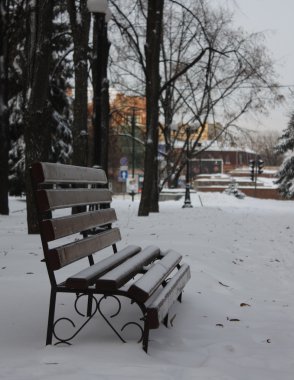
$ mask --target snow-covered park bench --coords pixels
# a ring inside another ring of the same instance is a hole
[[[123,342],[122,331],[128,326],[138,326],[141,332],[139,341],[142,341],[143,348],[147,353],[150,329],[157,329],[162,321],[167,327],[169,316],[169,310],[176,300],[181,301],[183,289],[190,277],[190,269],[188,265],[181,262],[182,256],[173,250],[162,252],[158,247],[151,245],[143,249],[136,245],[129,245],[118,251],[116,245],[121,238],[119,229],[111,224],[117,220],[115,211],[111,206],[111,192],[106,188],[107,180],[104,170],[98,169],[48,163],[34,163],[31,168],[31,175],[38,215],[45,262],[51,285],[51,291],[46,344],[51,344],[54,336],[57,343],[69,343],[98,312]],[[64,322],[76,327],[70,316],[55,319],[56,298],[58,293],[74,293],[74,306],[79,316],[83,317],[81,326],[76,328],[75,332],[67,338],[61,338],[58,326]],[[140,313],[138,322],[128,322],[119,329],[113,325],[113,318],[119,314],[121,307],[121,298],[130,300],[127,305],[136,304]],[[108,318],[102,309],[102,304],[111,299],[117,302],[118,309]],[[93,254],[101,250],[101,259],[94,263]],[[85,311],[81,312],[79,305],[81,299],[85,300]],[[111,246],[114,254],[107,252]]]

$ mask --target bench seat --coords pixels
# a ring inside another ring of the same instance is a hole
[[[108,272],[96,281],[96,289],[102,289],[110,291],[114,291],[118,289],[129,281],[133,277],[137,274],[144,270],[144,266],[148,265],[153,261],[160,256],[160,248],[153,246],[149,246],[144,249],[140,252],[128,260],[124,262],[120,265]]]
[[[66,286],[70,288],[80,289],[84,289],[95,284],[96,280],[103,275],[117,266],[129,258],[135,255],[141,251],[141,247],[137,246],[130,245],[118,252],[114,255],[108,257],[70,277],[66,281]]]
[[[178,253],[171,250],[160,260],[159,260],[139,279],[133,284],[131,286],[129,290],[129,294],[135,299],[141,302],[145,302],[149,298],[152,296],[152,295],[161,284],[165,282],[168,276],[176,267],[180,263],[182,256]]]
[[[189,265],[183,264],[176,274],[174,275],[163,289],[154,299],[152,298],[146,302],[147,314],[148,325],[150,329],[154,329],[158,328],[160,324],[164,319],[167,315],[170,308],[174,303],[178,299],[182,293],[184,287],[190,278],[191,277]]]

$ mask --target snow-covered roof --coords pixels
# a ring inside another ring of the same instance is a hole
[[[207,148],[204,150],[209,151],[216,151],[225,152],[223,151],[230,152],[244,152],[253,154],[257,153],[251,149],[247,147],[241,147],[233,146],[217,142],[213,142],[209,140],[205,141],[201,141],[201,147],[198,148],[200,149]],[[176,140],[174,144],[174,148],[178,149],[182,149],[183,148],[185,144],[185,140]],[[191,141],[191,144],[193,144],[193,141]]]

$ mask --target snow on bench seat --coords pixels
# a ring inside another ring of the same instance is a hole
[[[166,279],[167,277],[175,268],[180,262],[183,256],[173,250],[169,250],[162,259],[157,261],[147,272],[130,287],[129,292],[130,295],[141,302],[145,302],[156,290]]]
[[[120,265],[107,273],[101,277],[96,281],[96,290],[97,288],[109,291],[117,290],[119,288],[127,282],[138,273],[143,270],[143,267],[149,264],[153,261],[160,256],[160,248],[153,246],[148,246],[135,256],[124,262]]]

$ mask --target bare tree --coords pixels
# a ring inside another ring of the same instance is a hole
[[[73,134],[73,151],[72,160],[73,164],[87,166],[87,157],[88,135],[87,131],[88,105],[88,48],[90,21],[90,14],[87,7],[87,0],[67,0],[67,7],[70,18],[70,22],[72,33],[74,47],[73,48],[74,51],[73,56],[75,79],[75,90],[73,108],[73,124],[72,128]]]
[[[93,51],[91,63],[92,69],[93,91],[93,101],[94,115],[93,119],[94,129],[94,165],[100,165],[105,171],[108,175],[108,166],[109,122],[109,94],[108,71],[109,50],[111,45],[108,36],[108,32],[107,21],[105,17],[98,13],[94,14],[93,35]]]
[[[235,137],[236,143],[240,146],[249,148],[261,157],[264,162],[265,166],[281,166],[283,159],[283,154],[275,149],[278,144],[280,136],[279,132],[274,130],[258,131],[249,131],[243,130]]]
[[[280,166],[283,160],[283,155],[275,150],[276,145],[277,146],[279,139],[280,136],[278,132],[273,130],[272,131],[268,131],[261,133],[258,134],[255,140],[256,144],[257,142],[257,146],[255,149],[260,155],[264,161],[265,165],[270,166]]]
[[[138,215],[141,216],[147,216],[150,211],[158,212],[158,201],[157,197],[158,191],[158,180],[157,176],[158,172],[157,149],[158,143],[158,124],[159,102],[160,77],[159,73],[160,67],[159,63],[160,55],[160,48],[162,36],[162,27],[164,0],[148,0],[147,28],[145,50],[146,60],[146,111],[147,115],[146,138],[144,172],[144,181]],[[153,197],[149,196],[153,193]]]
[[[26,92],[27,106],[25,118],[25,131],[24,135],[26,147],[25,155],[26,167],[26,186],[27,208],[27,214],[28,234],[38,233],[38,225],[37,216],[34,204],[29,170],[31,165],[34,161],[48,161],[50,149],[50,129],[48,121],[51,113],[48,103],[49,73],[49,68],[51,57],[51,41],[53,10],[53,2],[50,0],[31,0],[29,3],[29,18],[28,23],[29,27],[28,60],[28,72]]]
[[[0,189],[0,214],[7,215],[9,214],[8,194],[8,128],[7,105],[7,26],[8,28],[6,15],[7,15],[6,5],[4,1],[0,3],[0,34],[1,38],[0,45],[0,139],[1,143],[0,156],[0,180],[1,184]]]
[[[233,15],[223,8],[211,8],[206,0],[191,1],[185,3],[175,0],[169,0],[165,5],[163,34],[160,65],[161,85],[159,89],[161,118],[160,128],[165,140],[166,151],[165,156],[166,165],[165,170],[166,175],[161,185],[179,176],[186,163],[185,149],[187,141],[183,144],[182,152],[178,152],[176,145],[179,135],[185,133],[185,127],[197,124],[200,128],[190,137],[193,142],[190,154],[195,157],[203,148],[199,149],[199,144],[207,122],[214,123],[220,120],[223,128],[216,134],[215,140],[235,125],[246,112],[266,112],[266,108],[280,100],[274,76],[273,64],[262,41],[263,34],[249,34],[232,26]],[[125,48],[121,41],[112,60],[120,59],[115,65],[118,74],[114,75],[115,83],[120,83],[120,88],[126,91],[142,91],[143,84],[146,79],[146,64],[142,47],[142,38],[145,34],[144,25],[147,18],[146,10],[140,1],[127,8],[126,12],[113,0],[116,25],[121,32],[123,41],[130,47]],[[175,124],[182,126],[178,131],[172,133],[171,128]]]
[[[240,29],[235,30],[232,26],[232,15],[222,8],[210,9],[204,1],[199,1],[194,5],[188,8],[176,1],[172,0],[176,7],[177,15],[181,8],[186,21],[182,25],[189,23],[190,50],[202,52],[204,47],[208,48],[206,54],[177,81],[173,83],[173,103],[182,106],[176,113],[181,115],[179,124],[182,128],[177,131],[181,134],[185,125],[197,124],[199,128],[192,138],[191,155],[195,157],[210,145],[199,147],[199,143],[208,122],[215,124],[221,119],[220,127],[211,142],[216,140],[236,126],[237,121],[246,113],[253,112],[266,112],[267,108],[281,100],[274,77],[273,64],[267,54],[266,49],[262,42],[262,34],[249,35]],[[184,151],[187,145],[183,145],[183,151],[175,155],[172,149],[178,138],[178,134],[174,134],[171,140],[170,126],[171,120],[166,118],[166,111],[162,129],[168,149],[166,152],[167,174],[162,183],[178,178],[187,161]],[[163,39],[163,45],[171,46],[170,41],[179,41],[182,48],[186,47],[177,36],[181,36],[180,30],[175,29],[169,36],[168,40]],[[171,102],[166,101],[166,90],[163,85],[162,100],[162,110],[170,106]],[[168,30],[173,30],[171,25]],[[181,58],[180,62],[185,65]]]

